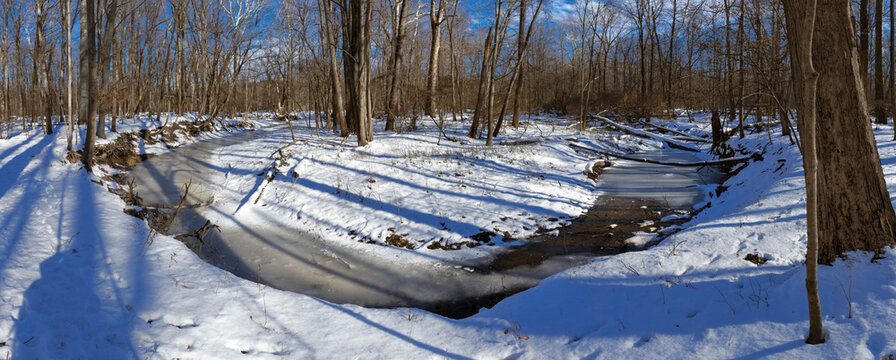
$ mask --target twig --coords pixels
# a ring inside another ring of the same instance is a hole
[[[637,276],[639,276],[641,275],[633,266],[629,265],[622,260],[620,258],[619,261],[623,266],[626,269],[633,273]]]

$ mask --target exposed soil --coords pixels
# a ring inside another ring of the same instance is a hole
[[[680,210],[673,209],[656,201],[614,198],[602,198],[599,204],[570,224],[559,229],[559,234],[555,236],[544,234],[528,239],[528,243],[500,254],[485,268],[491,271],[501,271],[526,266],[533,267],[552,257],[574,254],[589,254],[597,256],[611,255],[642,248],[626,244],[625,240],[631,237],[638,231],[656,233],[667,227],[685,222],[688,217],[682,217],[664,222],[660,220],[670,215],[681,214]],[[661,237],[668,236],[670,232],[661,232]]]
[[[129,168],[153,156],[153,154],[140,154],[137,150],[137,145],[141,139],[145,144],[150,145],[161,142],[165,143],[176,142],[181,136],[196,137],[202,132],[215,130],[208,122],[197,124],[191,121],[181,121],[162,127],[163,126],[131,132],[122,133],[113,141],[96,147],[94,156],[97,163],[121,170]],[[232,126],[223,125],[227,130],[252,128],[251,123],[242,122],[238,125]]]
[[[403,237],[401,234],[392,234],[386,238],[386,243],[391,246],[405,248],[414,250],[414,245]]]
[[[745,258],[744,259],[757,265],[761,265],[767,262],[769,259],[765,258],[758,254],[750,253],[752,254],[747,254]]]
[[[117,169],[126,169],[149,157],[145,154],[139,155],[136,149],[137,136],[133,133],[122,133],[112,142],[97,146],[95,150],[95,158],[97,163],[110,166]]]

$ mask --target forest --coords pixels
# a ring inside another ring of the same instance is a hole
[[[625,358],[842,358],[893,359],[896,353],[896,216],[891,195],[896,187],[896,63],[896,0],[0,0],[0,358],[441,358],[464,359]]]

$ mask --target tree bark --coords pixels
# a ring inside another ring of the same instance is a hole
[[[817,277],[819,226],[818,228],[818,174],[817,167],[818,163],[816,141],[816,117],[818,81],[819,74],[815,70],[813,63],[813,40],[816,23],[816,0],[783,0],[787,22],[787,30],[791,55],[793,77],[801,120],[804,151],[803,158],[807,198],[807,271],[806,284],[810,329],[806,342],[810,344],[819,344],[825,342],[824,338]]]
[[[5,31],[0,32],[0,38],[2,38],[2,42],[0,50],[0,72],[0,81],[2,81],[3,95],[0,101],[4,105],[0,109],[0,138],[2,138],[3,133],[2,126],[6,124],[9,120],[10,95],[9,76],[9,37],[6,30]],[[4,26],[8,27],[8,23],[4,17]]]
[[[874,103],[875,123],[880,124],[887,124],[887,114],[884,97],[885,86],[883,74],[883,29],[882,25],[883,21],[883,0],[875,0],[875,46],[874,44],[875,57],[874,67],[875,75],[874,85],[875,89],[875,99]]]
[[[73,45],[71,35],[72,26],[71,25],[71,5],[67,0],[66,3],[61,5],[63,9],[65,39],[66,49],[66,108],[68,117],[67,128],[67,151],[71,152],[73,149],[73,134],[75,130],[74,125],[74,117],[72,103],[73,81],[73,66],[72,49]]]
[[[860,0],[859,11],[860,16],[859,23],[859,70],[862,81],[863,91],[867,97],[868,93],[869,85],[868,72],[869,58],[869,23],[868,0]]]
[[[87,124],[85,143],[82,158],[85,168],[88,172],[92,171],[92,167],[95,137],[95,124],[94,119],[96,112],[96,96],[97,88],[95,79],[96,39],[96,33],[95,12],[96,0],[81,0],[81,33],[79,49],[79,64],[80,68],[79,81],[79,118]]]
[[[386,119],[385,130],[390,131],[394,130],[395,115],[398,111],[399,103],[399,90],[398,85],[400,80],[399,73],[402,62],[402,47],[404,38],[403,29],[405,11],[407,6],[408,0],[398,0],[395,5],[394,32],[394,36],[392,52],[392,56],[390,64],[390,85],[386,113]]]
[[[39,87],[35,93],[37,96],[36,103],[42,103],[46,110],[43,123],[45,132],[48,136],[53,133],[52,123],[51,102],[49,91],[49,68],[52,55],[52,51],[45,51],[44,48],[45,39],[44,24],[46,17],[47,1],[37,1],[35,4],[35,33],[33,53],[32,59],[33,63],[33,84]]]
[[[491,43],[494,37],[494,29],[490,28],[484,43],[482,54],[482,60],[481,64],[476,103],[475,110],[468,135],[471,138],[478,138],[480,121],[482,114],[482,101],[485,96],[486,88],[486,78],[488,75],[488,70],[490,67],[490,53]]]
[[[98,138],[105,139],[105,119],[106,115],[111,109],[109,101],[108,87],[109,81],[109,68],[111,64],[111,50],[112,42],[116,35],[116,31],[117,27],[115,23],[118,8],[118,4],[117,0],[111,0],[104,9],[105,17],[105,25],[102,36],[99,52],[99,87],[100,101],[97,106],[99,114],[97,121],[96,134]]]
[[[432,0],[430,0],[430,14],[431,36],[431,49],[429,59],[429,64],[427,78],[427,88],[425,114],[431,117],[435,117],[435,100],[437,88],[438,78],[439,57],[441,45],[441,24],[445,21],[444,12],[444,5],[443,0],[438,0],[437,8]]]
[[[894,114],[894,125],[896,125],[896,26],[896,21],[893,20],[896,19],[896,2],[891,0],[889,4],[890,27],[889,36],[889,60],[890,64],[889,71],[889,76],[890,80],[889,85],[890,114]],[[896,132],[894,132],[894,139],[896,139]]]
[[[370,41],[369,32],[371,5],[369,1],[347,1],[343,11],[345,44],[346,52],[344,56],[345,61],[346,85],[348,92],[347,121],[351,129],[357,133],[358,146],[364,146],[373,139],[369,129],[370,121],[368,85],[370,69],[369,65]]]
[[[832,263],[838,255],[855,250],[878,252],[885,246],[893,245],[896,237],[896,217],[884,179],[877,147],[868,117],[868,109],[856,52],[855,33],[850,17],[850,6],[847,0],[818,0],[818,7],[813,47],[825,50],[811,54],[818,73],[817,113],[819,194],[819,260],[823,263]]]
[[[521,66],[524,60],[525,48],[527,47],[528,35],[524,37],[523,35],[526,31],[526,11],[527,4],[526,0],[520,0],[520,10],[518,35],[517,56],[518,68],[516,76],[517,77],[515,85],[513,89],[513,111],[511,125],[515,128],[519,128],[520,110],[520,97],[525,77],[525,66]]]
[[[331,81],[332,103],[333,110],[332,117],[334,122],[339,126],[341,136],[348,136],[349,130],[346,123],[344,102],[343,95],[343,85],[339,75],[338,57],[336,53],[337,45],[334,34],[333,25],[333,16],[332,5],[329,0],[319,0],[318,4],[323,9],[324,20],[323,24],[328,52],[329,68]]]
[[[711,113],[711,121],[712,143],[712,150],[717,152],[723,141],[722,137],[723,133],[722,126],[718,110],[714,109]]]

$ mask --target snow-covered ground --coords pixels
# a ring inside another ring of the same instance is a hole
[[[469,318],[455,321],[415,309],[372,309],[351,305],[339,305],[245,281],[202,261],[177,239],[151,232],[143,221],[123,213],[124,203],[76,165],[65,163],[65,135],[45,136],[32,130],[0,142],[0,357],[25,358],[754,358],[882,358],[896,351],[896,252],[874,264],[865,253],[820,269],[820,289],[828,341],[813,347],[802,343],[807,331],[803,261],[805,214],[801,164],[798,150],[778,134],[757,133],[733,142],[747,149],[765,149],[764,157],[727,181],[728,190],[662,243],[646,250],[597,259],[560,273]],[[498,251],[501,246],[445,251],[426,247],[437,240],[450,245],[487,228],[519,238],[569,220],[584,211],[599,193],[582,173],[589,159],[566,146],[568,137],[590,146],[613,150],[612,136],[628,150],[660,146],[658,141],[608,134],[578,133],[551,119],[501,138],[507,141],[535,139],[540,143],[485,150],[449,126],[449,135],[468,144],[439,141],[432,130],[395,135],[378,134],[373,144],[359,150],[328,135],[317,136],[296,121],[300,143],[286,148],[282,162],[274,151],[286,143],[272,140],[263,153],[261,146],[220,152],[215,162],[234,163],[253,156],[262,170],[274,163],[268,177],[244,174],[230,178],[215,200],[246,211],[300,221],[302,227],[380,256],[399,254],[396,261],[412,261],[416,256],[471,257]],[[880,127],[877,138],[890,192],[896,192],[896,148],[890,125]],[[415,245],[413,250],[381,245],[391,232],[405,235]],[[706,132],[709,119],[699,116],[697,124],[674,123],[669,126]],[[743,258],[754,253],[770,260],[759,267]],[[354,235],[327,228],[326,221],[354,230]],[[258,178],[284,182],[263,190]],[[311,190],[290,189],[289,181],[301,182]]]
[[[571,139],[599,148],[615,150],[645,148],[660,144],[627,135],[616,136],[574,131],[569,122],[555,119],[540,119],[508,133],[502,140],[525,144],[484,147],[484,141],[465,137],[467,122],[447,122],[444,129],[454,142],[441,137],[435,123],[420,123],[421,130],[399,134],[377,132],[373,143],[358,149],[353,137],[345,140],[333,134],[316,135],[316,130],[295,124],[297,143],[289,145],[290,131],[284,127],[272,129],[269,135],[218,149],[208,162],[231,170],[219,175],[220,191],[214,192],[215,202],[222,210],[210,220],[219,224],[237,217],[245,227],[261,226],[275,220],[320,237],[405,263],[438,260],[448,261],[486,256],[504,247],[520,244],[515,240],[560,227],[589,209],[597,196],[593,181],[583,175],[589,158],[567,145]],[[388,244],[400,235],[407,252],[370,244]],[[493,236],[478,242],[470,238],[484,232],[494,232]],[[455,251],[441,250],[454,245]]]

